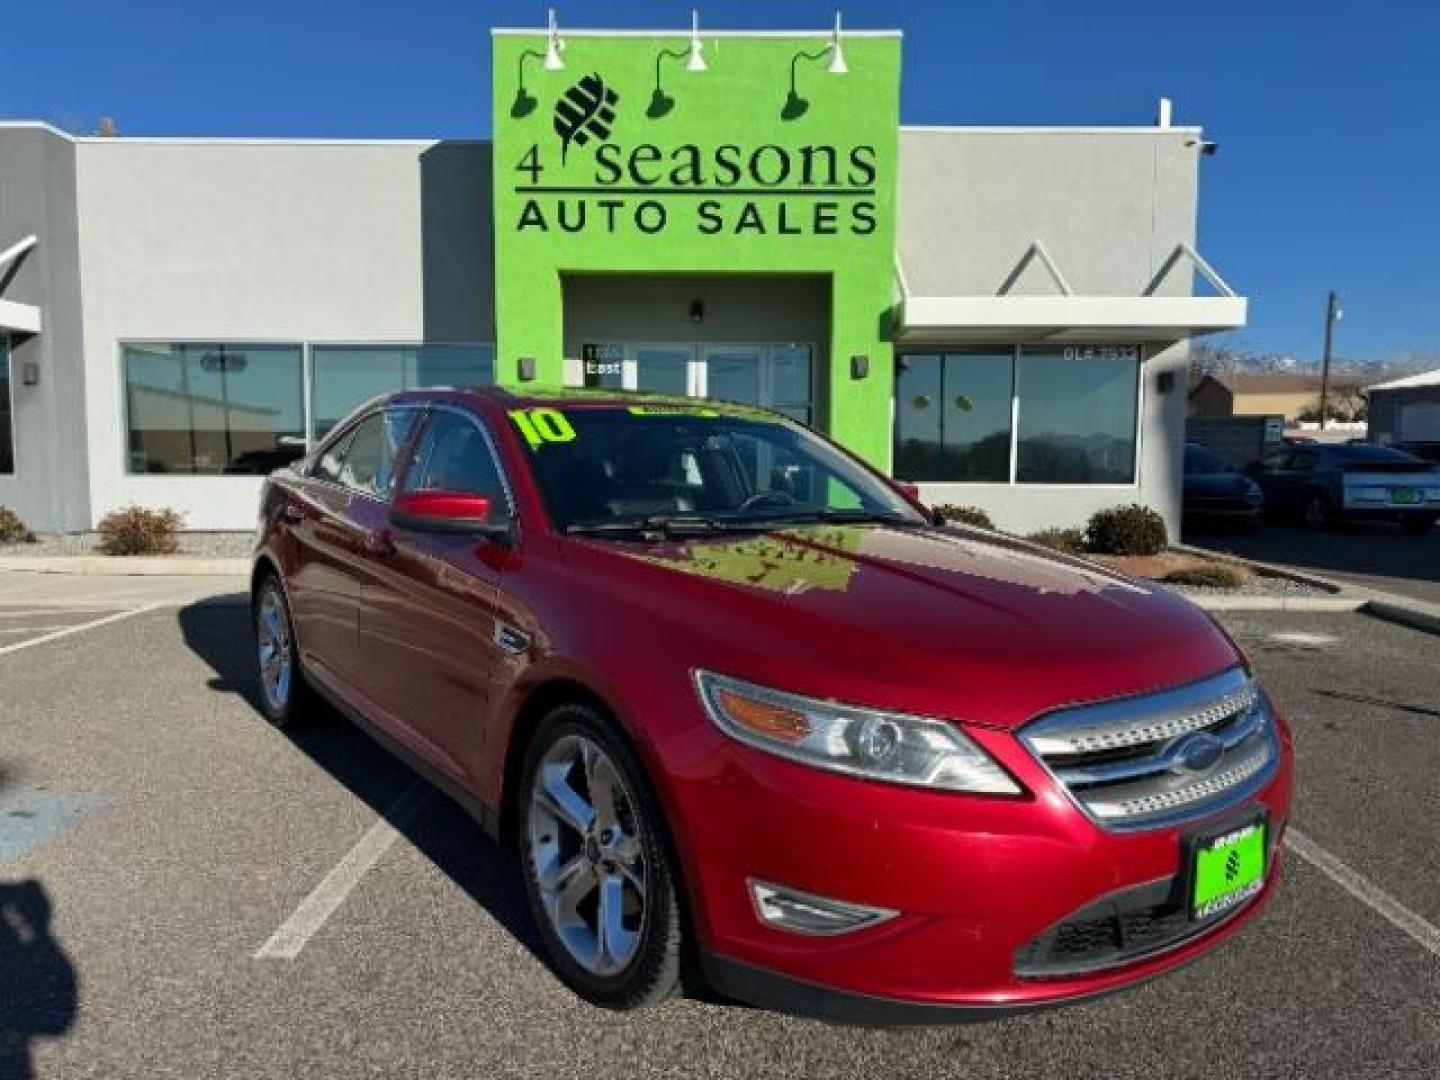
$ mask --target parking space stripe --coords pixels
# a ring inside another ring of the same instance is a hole
[[[165,605],[158,603],[151,603],[72,626],[68,626],[28,640],[0,646],[0,656],[43,644],[81,632],[154,611]]]
[[[1286,832],[1286,845],[1290,850],[1318,869],[1347,892],[1375,911],[1434,955],[1440,956],[1440,929],[1404,905],[1307,836],[1292,828]]]
[[[366,834],[326,876],[254,955],[253,959],[293,960],[298,956],[310,939],[339,907],[361,879],[379,860],[397,839],[401,829],[416,815],[432,789],[417,779],[404,790]]]

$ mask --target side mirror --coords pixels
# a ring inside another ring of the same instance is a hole
[[[419,532],[456,535],[486,536],[499,542],[507,542],[512,534],[509,521],[497,523],[490,520],[491,500],[485,496],[445,491],[418,491],[401,493],[396,498],[390,514],[391,523],[398,528]]]

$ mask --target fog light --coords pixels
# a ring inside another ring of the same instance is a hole
[[[762,922],[774,927],[796,933],[814,936],[823,936],[847,933],[884,922],[896,916],[899,912],[831,899],[752,879],[749,883],[756,910]]]

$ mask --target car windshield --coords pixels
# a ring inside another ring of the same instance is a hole
[[[764,412],[742,413],[697,406],[566,406],[516,409],[508,413],[530,452],[534,474],[553,523],[561,530],[604,532],[665,525],[717,529],[795,521],[881,521],[918,525],[926,520],[911,504],[864,468],[799,425]]]

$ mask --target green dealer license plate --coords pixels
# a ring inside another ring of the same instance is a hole
[[[1266,853],[1266,824],[1262,821],[1255,821],[1218,835],[1201,839],[1194,848],[1192,915],[1195,919],[1205,919],[1240,905],[1260,891],[1264,882]]]
[[[1421,489],[1410,487],[1396,487],[1391,489],[1391,501],[1396,504],[1415,504],[1422,501],[1422,493]]]

